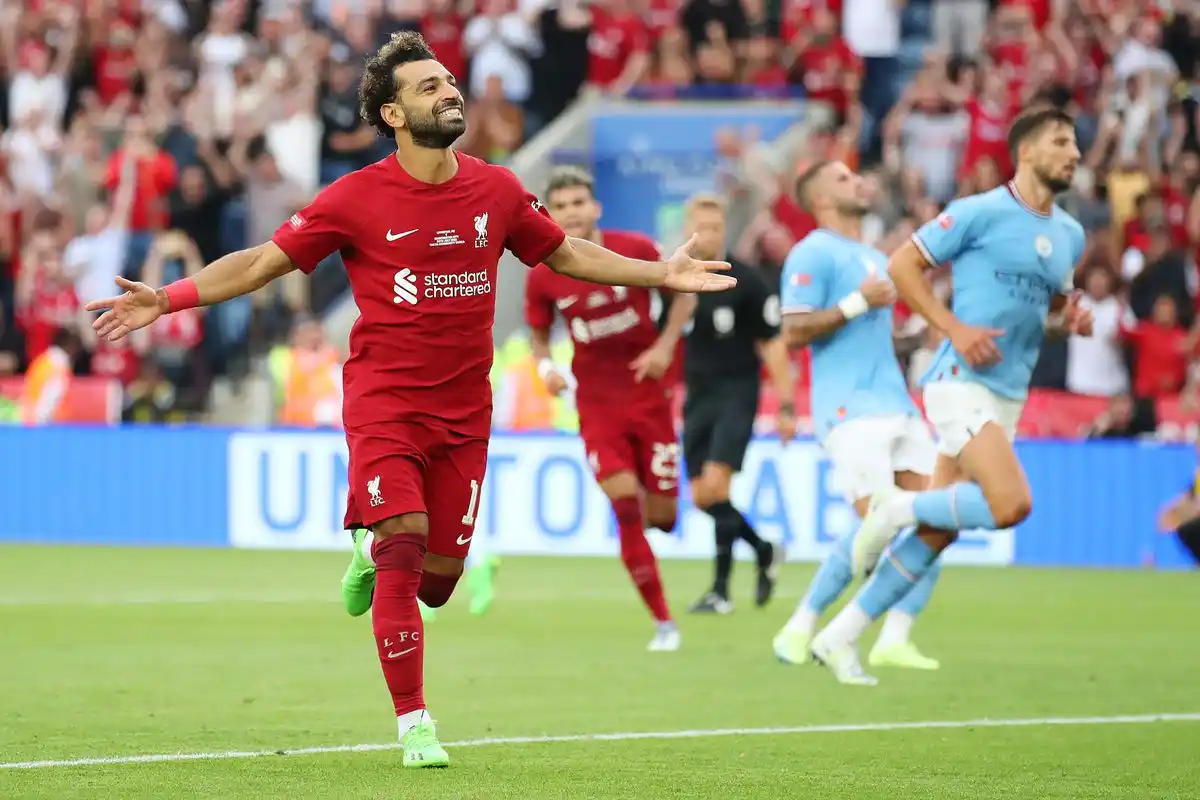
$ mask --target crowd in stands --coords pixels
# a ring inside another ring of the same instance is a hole
[[[1166,403],[1182,414],[1200,408],[1200,376],[1195,368],[1200,222],[1200,1],[1176,0],[309,0],[11,0],[0,6],[0,263],[0,374],[20,373],[57,342],[66,342],[75,371],[114,377],[129,389],[127,418],[161,419],[202,410],[212,376],[246,369],[248,354],[263,352],[346,288],[336,265],[266,288],[261,295],[166,319],[122,347],[94,341],[80,305],[110,292],[118,272],[158,284],[189,273],[224,252],[264,240],[324,184],[390,151],[358,117],[357,83],[363,58],[397,28],[418,28],[465,88],[470,125],[459,149],[501,163],[583,91],[654,100],[802,96],[830,107],[837,123],[814,131],[781,167],[749,131],[732,126],[718,136],[722,188],[749,210],[732,251],[776,271],[788,250],[813,224],[788,196],[795,171],[813,158],[838,157],[864,170],[878,199],[866,235],[886,252],[956,196],[1000,185],[1012,169],[1003,139],[1015,111],[1034,101],[1064,105],[1076,115],[1084,164],[1063,203],[1088,228],[1090,244],[1077,280],[1097,318],[1097,337],[1048,345],[1036,378],[1038,386],[1111,401],[1094,432],[1139,433],[1153,428]],[[898,338],[910,374],[917,375],[937,336],[901,310]]]

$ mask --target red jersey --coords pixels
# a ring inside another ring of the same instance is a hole
[[[781,9],[781,37],[784,44],[788,46],[797,35],[811,27],[816,13],[820,10],[826,10],[840,19],[842,7],[842,0],[784,0]]]
[[[990,54],[995,65],[1005,79],[1010,95],[1010,103],[1015,107],[1021,107],[1025,87],[1028,79],[1029,65],[1031,59],[1030,48],[1025,41],[1011,40],[998,43],[993,47]]]
[[[679,26],[679,12],[681,4],[678,0],[649,0],[640,14],[645,23],[651,36],[656,40],[667,30]]]
[[[96,90],[102,104],[109,105],[123,93],[131,91],[134,78],[138,72],[137,58],[132,47],[117,47],[97,46],[93,53],[94,75]]]
[[[620,77],[630,58],[634,54],[646,52],[649,46],[649,38],[646,25],[636,14],[615,15],[599,6],[592,6],[592,25],[587,44],[589,54],[588,81],[600,87],[608,87]]]
[[[115,342],[111,342],[104,339],[98,339],[92,353],[90,365],[90,374],[97,377],[111,378],[119,381],[124,387],[136,379],[140,371],[141,357],[130,342],[129,336]]]
[[[1142,321],[1132,328],[1121,328],[1121,334],[1135,349],[1134,394],[1139,397],[1157,398],[1178,394],[1184,387],[1190,353],[1186,348],[1188,333],[1180,327],[1165,328],[1150,322]]]
[[[819,44],[815,43],[798,53],[792,70],[799,72],[804,85],[806,97],[811,100],[827,102],[840,113],[845,113],[849,100],[845,88],[845,74],[858,73],[861,69],[860,60],[840,36]]]
[[[177,182],[177,169],[174,159],[163,150],[159,150],[150,158],[141,160],[137,165],[136,184],[130,215],[130,228],[137,231],[159,230],[168,219],[168,195]],[[110,156],[106,169],[105,186],[111,193],[118,188],[124,155],[124,150],[118,150]]]
[[[18,311],[18,322],[24,328],[27,358],[30,362],[51,346],[55,335],[59,329],[71,326],[77,319],[79,311],[79,302],[72,283],[48,280],[38,276],[35,280],[35,287],[28,305]]]
[[[350,356],[344,366],[344,424],[347,429],[377,423],[433,420],[468,438],[485,438],[490,434],[492,341],[497,265],[505,248],[531,267],[549,257],[563,242],[566,235],[510,171],[457,152],[458,172],[442,184],[426,184],[407,174],[394,155],[345,176],[321,191],[310,205],[281,225],[272,238],[298,268],[309,274],[323,258],[340,249],[360,316],[349,335]]]
[[[976,98],[970,98],[964,105],[964,110],[968,113],[970,120],[968,137],[963,156],[963,170],[968,173],[981,158],[989,158],[994,161],[1002,177],[1007,178],[1012,175],[1011,160],[1007,145],[1007,135],[1011,119],[1010,109],[1000,105],[999,107],[983,102]]]
[[[566,320],[574,343],[572,369],[578,382],[577,403],[580,407],[625,406],[643,400],[663,400],[664,381],[645,380],[637,384],[630,364],[658,339],[657,313],[658,297],[650,288],[600,286],[556,273],[544,265],[538,265],[529,274],[526,287],[525,316],[530,328],[545,330],[552,326],[556,310]],[[661,260],[658,248],[648,237],[636,233],[603,231],[602,246],[628,257],[651,261]]]
[[[462,42],[465,23],[462,17],[455,13],[446,14],[427,14],[420,20],[420,30],[430,49],[437,54],[439,62],[460,81],[466,81],[467,71],[467,61]]]

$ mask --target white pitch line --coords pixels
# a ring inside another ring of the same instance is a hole
[[[479,738],[445,743],[446,748],[460,748],[511,745],[706,738],[739,736],[788,735],[947,729],[1145,724],[1169,722],[1200,722],[1200,713],[1167,713],[1165,714],[1106,716],[895,722],[744,728],[676,730],[672,731]],[[287,750],[235,751],[197,753],[173,753],[0,763],[0,770],[33,769],[211,760],[244,759],[264,757],[383,751],[399,749],[399,742],[387,743],[310,747]]]

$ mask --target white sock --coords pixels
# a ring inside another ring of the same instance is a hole
[[[872,622],[871,618],[853,601],[840,611],[829,624],[822,630],[820,635],[832,637],[835,642],[842,642],[850,644],[856,643]]]
[[[801,632],[811,637],[819,619],[818,613],[808,608],[803,600],[797,607],[793,614],[785,625],[785,630],[792,632]]]
[[[408,731],[421,724],[425,724],[433,722],[426,709],[422,709],[415,711],[406,713],[397,717],[399,736],[402,739]]]
[[[914,617],[906,613],[894,610],[888,612],[883,623],[880,634],[876,643],[876,647],[885,647],[908,643],[914,621]]]
[[[373,566],[375,565],[372,549],[374,538],[373,532],[368,530],[362,538],[360,546],[360,553],[365,560]]]
[[[916,524],[914,504],[917,493],[908,491],[898,491],[890,498],[885,509],[887,517],[895,526],[905,528]]]

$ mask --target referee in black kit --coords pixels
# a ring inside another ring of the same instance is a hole
[[[717,195],[702,194],[691,197],[684,208],[687,236],[698,236],[692,251],[694,258],[730,261],[737,286],[725,292],[701,295],[685,340],[684,456],[694,504],[713,518],[716,538],[715,576],[711,589],[689,609],[694,613],[729,613],[734,609],[728,595],[734,544],[740,538],[755,551],[758,571],[755,601],[760,608],[772,598],[778,568],[784,557],[783,548],[761,539],[747,520],[730,502],[731,479],[740,469],[752,434],[759,401],[761,367],[765,364],[781,401],[777,428],[783,442],[795,435],[794,390],[786,346],[779,336],[780,313],[777,288],[771,288],[760,271],[726,256],[726,203]]]

